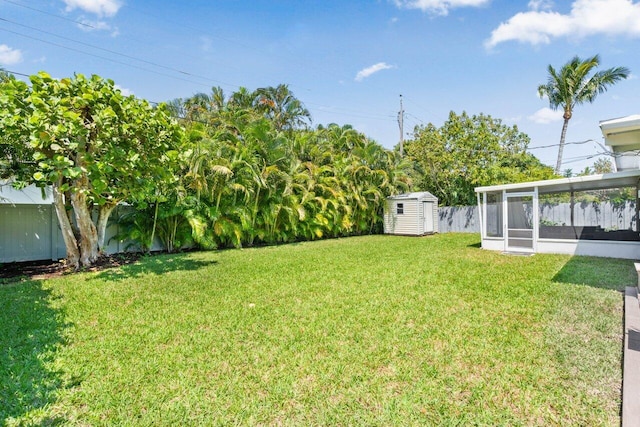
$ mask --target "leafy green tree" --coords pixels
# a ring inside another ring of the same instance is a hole
[[[622,67],[614,67],[591,74],[593,70],[599,66],[600,62],[599,55],[594,56],[583,60],[576,56],[562,66],[557,72],[553,66],[548,65],[548,78],[547,83],[538,86],[538,93],[540,97],[547,97],[551,108],[555,110],[562,107],[564,120],[560,139],[557,162],[555,170],[556,174],[560,173],[567,129],[569,121],[572,117],[574,108],[586,102],[593,103],[598,94],[605,92],[609,87],[619,81],[627,78],[630,73],[629,69]]]
[[[65,243],[69,264],[75,267],[91,265],[97,258],[104,244],[104,232],[110,215],[117,203],[124,200],[133,201],[153,200],[158,194],[157,189],[164,181],[173,179],[171,162],[177,158],[176,148],[181,136],[180,130],[162,106],[155,108],[133,96],[124,97],[111,80],[106,80],[94,75],[90,79],[82,75],[57,80],[41,72],[30,77],[31,86],[16,79],[3,84],[0,96],[0,125],[3,130],[3,139],[10,144],[17,157],[9,158],[4,154],[3,174],[14,178],[17,185],[35,184],[52,186],[55,207]],[[91,211],[98,206],[98,217],[95,221]],[[74,230],[74,222],[67,213],[72,211],[78,228]]]
[[[518,130],[517,126],[509,127],[499,120],[483,114],[471,116],[464,112],[460,115],[451,112],[447,121],[439,128],[432,124],[415,127],[414,138],[405,144],[407,157],[415,163],[421,174],[421,178],[418,187],[431,192],[438,197],[440,205],[472,205],[476,203],[474,188],[479,186],[547,179],[554,176],[551,168],[544,165],[534,156],[526,152],[530,140],[528,136]]]
[[[596,160],[592,166],[588,166],[580,172],[579,176],[596,175],[609,173],[613,172],[613,167],[610,158],[601,158]]]

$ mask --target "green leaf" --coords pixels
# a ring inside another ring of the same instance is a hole
[[[92,181],[92,185],[93,185],[95,191],[99,192],[103,192],[104,191],[107,189],[107,184],[103,181],[99,179],[96,179]]]

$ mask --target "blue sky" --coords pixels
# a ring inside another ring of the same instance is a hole
[[[489,114],[519,128],[531,137],[531,152],[547,164],[554,166],[558,147],[538,148],[558,144],[562,114],[549,111],[547,102],[537,97],[536,87],[545,82],[549,63],[558,68],[574,56],[601,55],[601,68],[625,66],[631,69],[631,78],[616,85],[591,104],[577,107],[569,126],[567,142],[603,141],[597,121],[640,113],[640,2],[630,0],[522,1],[500,0],[446,0],[266,1],[219,0],[205,1],[95,0],[0,0],[0,66],[17,73],[32,74],[42,69],[59,78],[77,73],[96,74],[113,79],[124,91],[155,102],[205,92],[218,85],[230,93],[242,85],[250,89],[285,83],[312,113],[314,124],[348,123],[390,149],[398,142],[399,94],[404,95],[405,133],[410,133],[415,125],[431,122],[440,126],[451,111]],[[594,162],[603,150],[594,142],[567,145],[563,167],[578,171]]]

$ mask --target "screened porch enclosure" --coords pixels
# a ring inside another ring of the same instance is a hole
[[[538,252],[565,253],[640,259],[640,235],[638,225],[638,202],[640,170],[632,170],[617,173],[476,188],[479,207],[483,248],[508,252]]]

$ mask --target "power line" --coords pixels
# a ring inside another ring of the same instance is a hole
[[[19,23],[0,17],[0,21],[6,22],[56,37],[65,40],[116,55],[175,72],[184,75],[228,86],[239,87],[238,85],[231,84],[195,74],[182,70],[167,66],[119,52],[94,45],[63,36],[47,31]],[[123,65],[132,67],[169,77],[177,78],[177,77],[136,66],[125,62],[119,61],[103,56],[84,51],[60,44],[54,43],[50,41],[41,39],[21,33],[9,30],[1,27],[0,30],[6,31],[17,35],[59,47],[113,62]],[[180,79],[185,81],[198,84],[203,84],[192,80]]]
[[[57,18],[61,20],[73,23],[91,30],[100,30],[102,29],[83,21],[74,20],[61,15],[49,12],[44,10],[31,7],[21,4],[11,0],[1,0],[48,16]],[[129,35],[124,36],[120,35],[121,36],[142,45],[149,44],[148,42],[136,38]],[[172,49],[178,51],[180,55],[199,60],[201,57],[191,55],[183,50],[174,49]],[[238,67],[228,64],[223,65],[237,70]],[[167,46],[162,46],[163,50],[167,48]],[[213,61],[219,64],[222,64],[218,61]],[[42,31],[41,29],[36,31]]]
[[[588,139],[588,140],[572,142],[565,142],[564,145],[580,145],[592,142],[596,143],[599,142],[593,139]],[[557,147],[560,146],[560,143],[556,144],[553,144],[544,146],[532,147],[528,148],[528,150],[542,149],[547,148]]]
[[[75,43],[95,49],[144,63],[157,67],[172,71],[192,77],[208,80],[215,82],[217,81],[208,77],[202,76],[186,71],[167,66],[137,57],[101,47],[60,35],[54,33],[3,18],[0,17],[0,21],[4,21],[21,27],[33,30]],[[235,86],[227,83],[225,83],[226,85]]]
[[[339,107],[332,107],[317,103],[311,102],[305,102],[304,105],[312,105],[320,108],[324,111],[335,112],[336,114],[340,114],[340,111],[344,111],[346,115],[350,115],[347,113],[354,113],[359,117],[376,119],[383,120],[387,120],[395,117],[391,115],[381,114],[370,114],[350,109]]]
[[[29,78],[30,76],[26,74],[18,72],[5,69],[6,72],[11,74],[18,75]]]
[[[72,22],[85,27],[93,29],[98,29],[98,28],[85,22],[78,21],[59,15],[42,10],[28,6],[24,4],[15,1],[9,0],[3,0],[5,2],[34,11],[64,20],[70,22]]]
[[[379,116],[378,117],[369,115],[362,114],[352,113],[337,111],[332,111],[328,109],[321,109],[317,111],[324,113],[328,113],[328,114],[348,116],[362,118],[384,121],[392,121],[394,120],[391,116],[387,117]],[[311,105],[317,105],[319,104],[305,103]]]
[[[414,101],[412,98],[404,96],[406,97],[404,98],[416,107],[429,115],[437,115],[430,111],[430,110],[423,107]],[[418,119],[421,123],[425,123],[422,120]],[[442,118],[438,115],[437,114],[438,118]]]
[[[426,123],[422,120],[416,116],[412,114],[405,111],[405,113],[406,115],[411,117],[416,120],[421,124],[425,126],[428,124]]]
[[[0,31],[4,31],[10,33],[47,44],[72,51],[94,57],[141,70],[163,76],[207,87],[210,86],[203,83],[160,72],[114,59],[80,50],[75,48],[63,45],[38,38],[4,28],[0,28]]]

